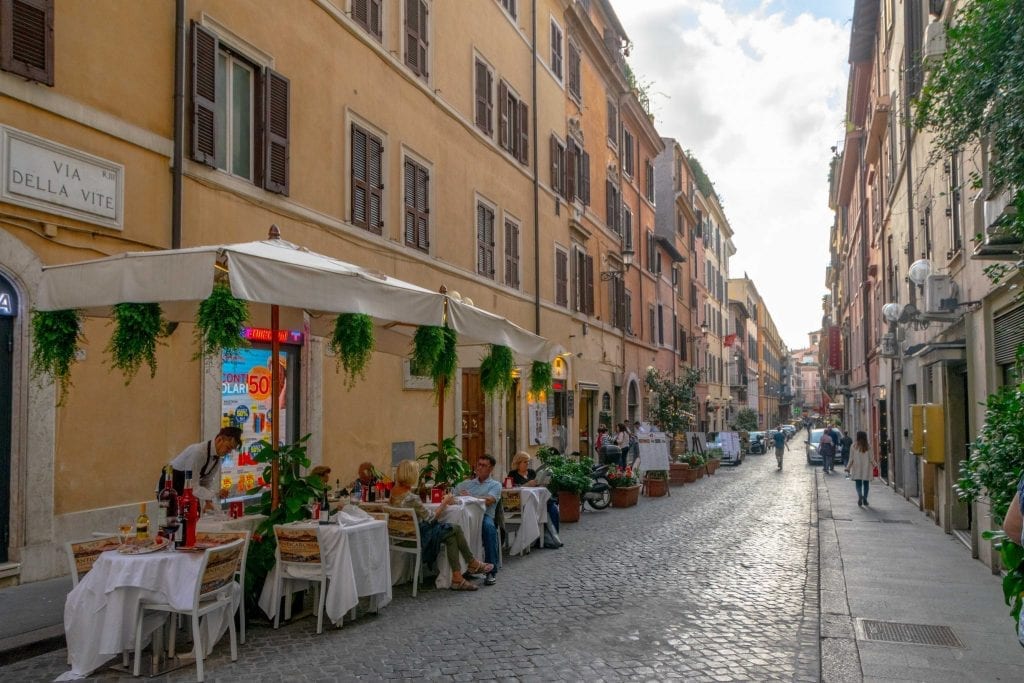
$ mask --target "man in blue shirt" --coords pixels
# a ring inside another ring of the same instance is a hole
[[[498,547],[498,537],[495,521],[496,506],[501,494],[501,484],[497,481],[489,478],[497,461],[490,454],[484,454],[477,459],[474,470],[476,477],[462,482],[455,487],[458,495],[475,497],[483,501],[486,505],[484,517],[482,523],[482,538],[485,556],[485,562],[494,565],[494,570],[485,577],[485,585],[494,585],[499,562]]]
[[[772,437],[777,460],[778,470],[782,470],[784,450],[789,450],[789,447],[785,437],[785,433],[781,429],[773,432]]]

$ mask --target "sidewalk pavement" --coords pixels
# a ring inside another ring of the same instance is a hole
[[[0,622],[0,665],[64,647],[63,614],[66,596],[71,589],[71,580],[69,576],[0,589],[0,614],[4,615]]]
[[[870,485],[869,507],[858,508],[854,481],[846,479],[841,465],[830,475],[816,469],[819,538],[822,665],[823,681],[1020,681],[1024,675],[1024,648],[1017,642],[1015,626],[1003,601],[1000,577],[970,555],[970,550],[955,537],[944,533],[931,518],[877,479]],[[922,625],[948,627],[958,643],[919,645],[921,639],[936,640],[951,633],[914,627]],[[875,622],[897,622],[901,627]]]

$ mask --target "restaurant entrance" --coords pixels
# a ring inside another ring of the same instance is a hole
[[[474,468],[477,458],[485,452],[485,425],[484,398],[480,383],[480,374],[478,369],[463,370],[462,379],[462,444],[463,458]]]
[[[18,309],[16,295],[14,289],[7,280],[0,276],[0,562],[7,562],[9,558],[10,516],[10,490],[13,380],[12,375],[12,365],[15,317]]]
[[[579,453],[581,459],[586,458],[593,459],[595,455],[592,445],[596,426],[594,422],[594,413],[597,400],[597,386],[579,383],[579,409],[578,414],[579,442]]]

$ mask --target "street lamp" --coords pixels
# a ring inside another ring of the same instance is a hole
[[[629,247],[625,247],[621,252],[621,256],[622,268],[614,270],[604,271],[599,274],[602,281],[607,281],[622,278],[631,266],[635,252]]]

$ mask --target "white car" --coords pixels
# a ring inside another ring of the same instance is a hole
[[[825,430],[823,429],[812,429],[809,440],[805,441],[807,464],[812,465],[819,465],[823,464],[823,458],[818,451],[821,438]]]

